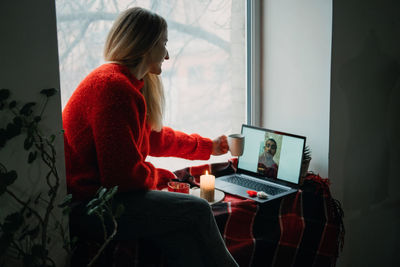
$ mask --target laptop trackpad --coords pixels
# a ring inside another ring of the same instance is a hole
[[[237,186],[231,183],[229,183],[221,179],[216,179],[215,182],[215,187],[218,189],[223,190],[227,188],[230,188],[235,187]]]
[[[221,186],[216,187],[223,191],[225,191],[228,193],[245,196],[247,196],[247,188],[236,185],[229,183],[224,183],[226,182],[222,183],[221,182]]]

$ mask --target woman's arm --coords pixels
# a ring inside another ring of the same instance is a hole
[[[197,134],[188,134],[178,131],[173,130],[169,127],[164,127],[160,132],[152,131],[150,135],[150,155],[158,157],[166,157],[170,156],[183,158],[191,160],[208,160],[213,151],[213,141],[208,138],[204,138]]]

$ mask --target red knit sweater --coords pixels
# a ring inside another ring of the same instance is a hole
[[[171,156],[189,159],[208,160],[212,152],[212,140],[194,134],[190,135],[164,127],[161,132],[152,131],[146,121],[146,105],[145,100],[140,90],[143,86],[143,82],[136,79],[129,71],[127,67],[116,64],[104,64],[92,72],[82,81],[69,100],[63,111],[63,120],[66,170],[68,191],[73,194],[73,198],[82,200],[93,197],[100,186],[110,187],[115,185],[119,185],[119,191],[129,191],[155,188],[159,179],[160,175],[174,177],[173,173],[158,170],[150,163],[145,161],[147,155],[156,156]]]

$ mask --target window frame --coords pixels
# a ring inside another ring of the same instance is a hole
[[[247,0],[246,7],[246,46],[246,59],[247,69],[246,73],[247,85],[247,123],[254,126],[261,126],[262,115],[261,112],[261,101],[262,97],[261,92],[261,43],[262,39],[261,32],[261,0]]]

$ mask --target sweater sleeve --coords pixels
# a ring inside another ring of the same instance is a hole
[[[212,152],[212,148],[213,144],[211,139],[207,138],[204,138],[197,134],[187,134],[179,131],[175,131],[168,127],[163,127],[160,132],[152,131],[150,135],[150,155],[156,157],[167,156],[184,158],[191,160],[208,160]]]
[[[145,162],[145,158],[140,151],[140,144],[143,139],[143,135],[145,124],[145,115],[144,117],[145,107],[144,100],[139,92],[135,92],[125,84],[117,84],[113,87],[93,98],[96,103],[90,111],[90,117],[96,149],[98,166],[100,173],[101,185],[108,187],[118,185],[120,191],[127,191],[154,188],[158,180],[158,176],[157,171],[151,163]]]

